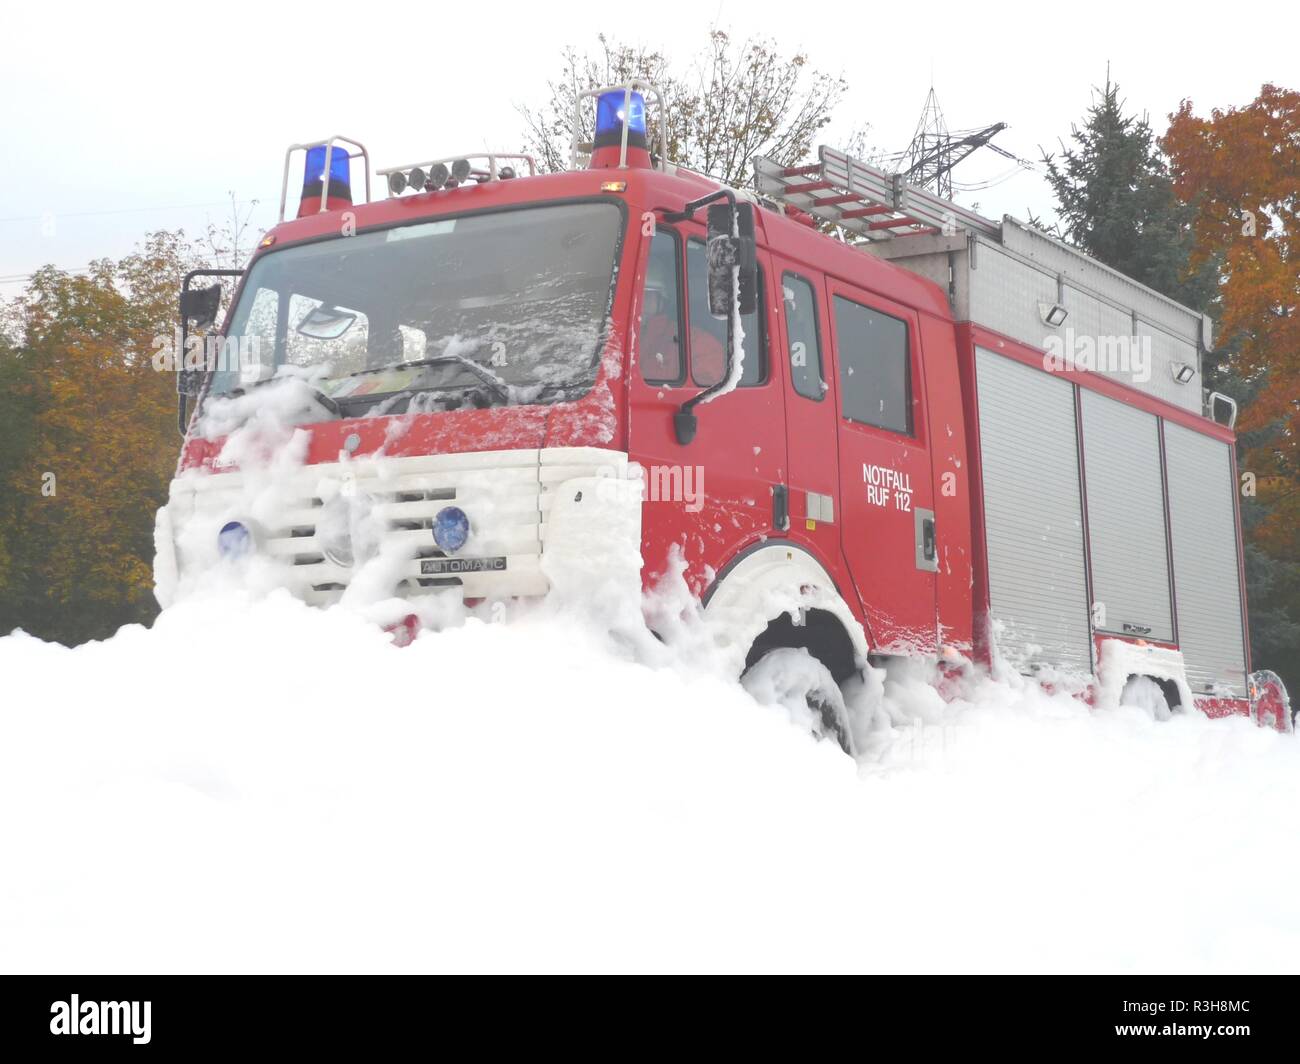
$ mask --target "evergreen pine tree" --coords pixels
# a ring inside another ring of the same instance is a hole
[[[1111,82],[1108,71],[1105,88],[1093,101],[1082,127],[1072,126],[1072,145],[1057,156],[1044,154],[1048,180],[1057,198],[1061,232],[1068,240],[1092,256],[1153,289],[1199,311],[1209,312],[1215,295],[1216,275],[1212,262],[1189,275],[1188,264],[1193,244],[1194,208],[1177,200],[1167,166],[1145,116],[1125,115],[1118,84]]]

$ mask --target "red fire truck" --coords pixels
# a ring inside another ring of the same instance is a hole
[[[1211,342],[1209,321],[1011,217],[995,223],[827,147],[814,164],[790,168],[759,157],[755,190],[735,190],[672,163],[646,133],[647,83],[593,91],[594,135],[567,172],[539,174],[530,158],[489,153],[377,169],[388,196],[372,200],[366,148],[341,136],[290,147],[284,166],[303,158],[304,188],[297,215],[269,231],[242,275],[218,335],[236,363],[191,365],[179,375],[185,447],[157,529],[159,598],[166,606],[206,570],[258,560],[278,566],[276,579],[312,604],[345,600],[361,583],[393,596],[455,595],[472,602],[548,594],[579,572],[583,581],[633,568],[646,589],[680,571],[723,652],[743,671],[779,651],[802,647],[840,684],[871,663],[904,656],[987,667],[996,660],[1055,685],[1081,682],[1090,697],[1115,698],[1137,683],[1165,709],[1248,714],[1279,729],[1292,728],[1284,690],[1274,675],[1250,673],[1231,400],[1202,393],[1200,359]],[[296,387],[291,433],[263,440],[258,464],[232,442],[274,380]],[[182,293],[183,328],[214,326],[221,289],[191,287]],[[353,169],[365,172],[365,202],[352,202]]]

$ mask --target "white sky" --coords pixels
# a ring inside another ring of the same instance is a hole
[[[1132,109],[1148,111],[1158,132],[1184,96],[1202,112],[1249,102],[1267,80],[1295,89],[1300,83],[1290,4],[1243,0],[1215,13],[1186,4],[1178,15],[1139,3],[973,5],[936,2],[916,6],[716,0],[518,6],[504,3],[286,4],[227,1],[217,4],[56,4],[28,5],[5,12],[0,81],[6,161],[0,174],[0,297],[18,293],[17,277],[46,262],[77,269],[99,255],[120,256],[149,229],[182,227],[193,235],[229,216],[227,194],[261,201],[252,221],[261,228],[275,221],[285,144],[340,133],[358,137],[379,166],[486,147],[515,151],[522,142],[518,104],[542,98],[565,44],[594,49],[597,33],[655,45],[684,60],[697,51],[713,23],[737,36],[770,35],[787,51],[806,50],[814,67],[846,76],[851,92],[835,117],[839,129],[870,123],[872,143],[891,152],[907,146],[932,78],[951,130],[1008,122],[996,144],[1034,160],[1082,115],[1108,61]],[[1052,199],[1040,177],[1025,172],[988,190],[958,198],[988,214],[1051,214]],[[958,167],[957,180],[974,182],[1004,175],[1014,164],[986,150]]]

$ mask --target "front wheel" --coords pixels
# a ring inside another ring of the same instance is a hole
[[[819,737],[832,738],[848,755],[856,757],[853,733],[843,693],[827,666],[803,648],[778,647],[767,652],[742,675],[741,684],[759,702],[782,705],[791,711],[792,717]]]

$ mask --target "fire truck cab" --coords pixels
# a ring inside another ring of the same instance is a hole
[[[158,513],[158,599],[167,606],[215,566],[257,565],[309,602],[325,604],[366,594],[502,599],[556,592],[594,596],[681,576],[739,671],[781,648],[804,647],[841,683],[871,660],[904,656],[988,665],[997,654],[1025,673],[1113,696],[1144,678],[1172,709],[1266,714],[1275,728],[1292,724],[1276,677],[1250,678],[1232,427],[1212,416],[1231,402],[1200,394],[1200,355],[1209,342],[1209,322],[1023,224],[991,222],[828,148],[814,165],[789,168],[758,158],[756,190],[736,190],[672,164],[647,135],[645,82],[595,91],[594,135],[567,172],[539,174],[530,158],[497,154],[440,158],[377,171],[389,194],[371,202],[367,150],[341,137],[292,146],[285,158],[304,156],[304,192],[297,215],[269,231],[242,275],[218,335],[219,357],[180,374],[185,442],[168,504]],[[217,297],[186,282],[184,328],[215,325]],[[366,203],[352,203],[352,168],[365,169]],[[1131,340],[1127,364],[1098,360]]]

